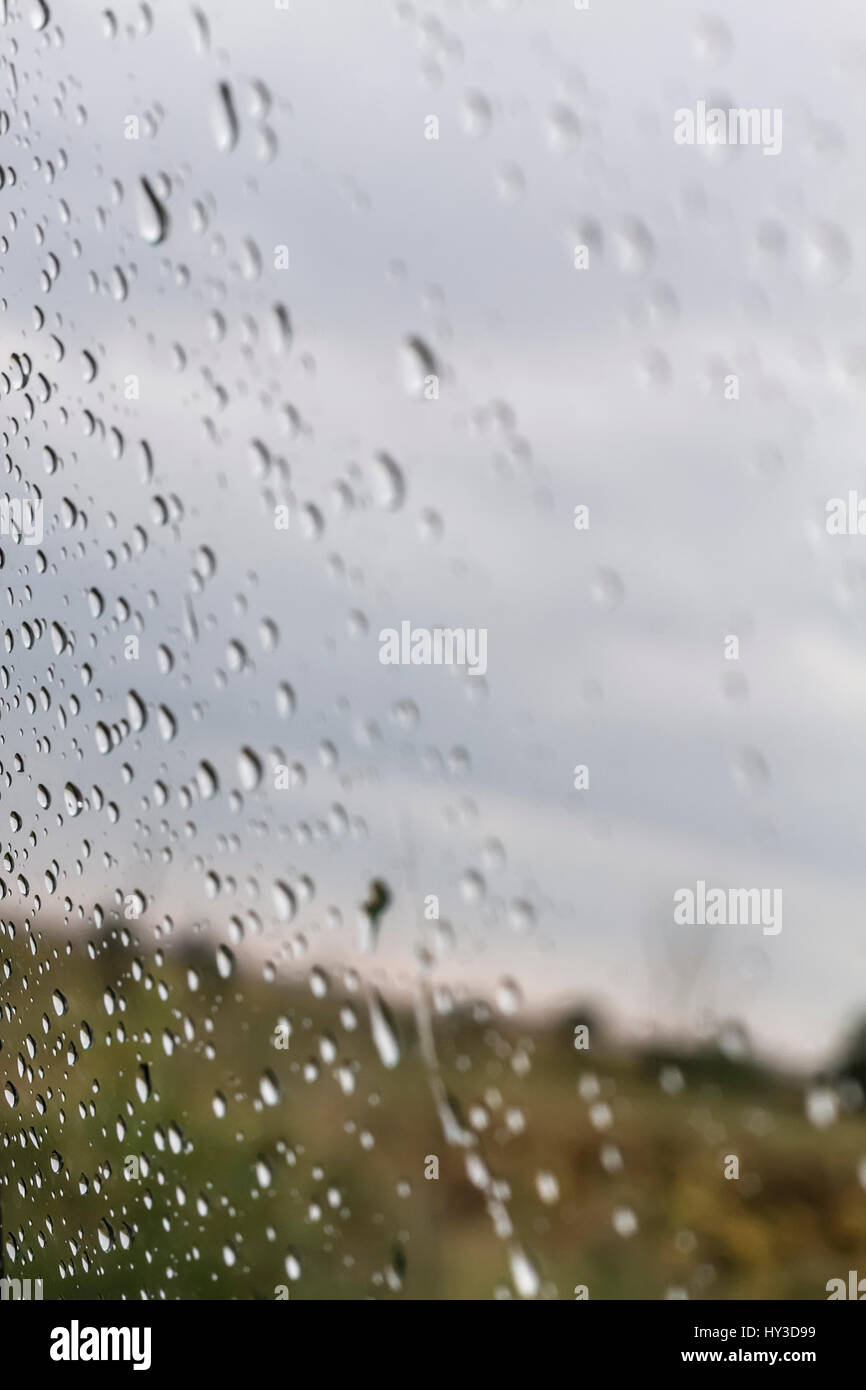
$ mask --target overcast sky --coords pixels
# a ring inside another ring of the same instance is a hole
[[[13,354],[30,354],[31,380],[3,400],[9,494],[40,486],[46,501],[45,574],[28,546],[5,545],[8,688],[2,713],[3,802],[16,815],[5,876],[10,913],[39,892],[46,914],[142,890],[148,919],[203,922],[214,945],[252,908],[264,930],[250,945],[275,957],[301,932],[314,959],[356,964],[355,909],[377,876],[395,893],[370,970],[394,989],[411,985],[420,938],[442,951],[435,978],[474,990],[514,976],[528,1003],[598,998],[635,1034],[654,1027],[708,1033],[733,1016],[787,1060],[816,1060],[866,1002],[864,858],[866,538],[826,535],[825,501],[866,485],[862,462],[864,369],[861,158],[866,50],[857,3],[725,3],[723,23],[698,4],[611,0],[403,5],[345,0],[201,4],[153,3],[150,32],[138,4],[116,4],[114,32],[96,2],[77,0],[34,29],[29,11],[0,30],[2,49],[2,352],[14,387]],[[488,676],[378,664],[378,631],[402,622],[488,629]],[[672,113],[697,103],[783,110],[782,153],[675,145]],[[673,892],[701,880],[718,887],[782,889],[784,928],[674,926]],[[413,336],[426,344],[440,380],[437,401],[413,395],[400,347]],[[148,723],[101,757],[95,725],[123,720],[130,688],[146,703]],[[291,925],[277,922],[271,885],[316,886]],[[262,785],[244,790],[237,755],[247,746],[263,761]],[[141,178],[163,205],[166,236],[155,246]],[[399,465],[402,489],[385,495],[375,459],[382,450]],[[304,785],[274,790],[272,762],[302,765]],[[431,933],[422,904],[433,893],[454,933]],[[294,716],[280,717],[274,693],[287,680],[297,695]],[[141,614],[141,660],[124,661],[123,637],[134,632]],[[79,817],[62,813],[67,781],[87,799]],[[52,708],[28,714],[25,695],[49,688]],[[166,705],[178,735],[164,743],[155,712]],[[219,777],[215,795],[195,772],[205,758]],[[289,314],[292,341],[275,332],[274,305]],[[574,765],[589,766],[590,790],[573,789]],[[69,643],[58,655],[47,628],[57,620]],[[56,856],[59,872],[53,901],[42,876]],[[573,529],[576,505],[590,507],[590,530]],[[279,503],[291,507],[288,533],[273,526]],[[739,636],[740,660],[724,660],[726,635]],[[140,470],[140,439],[154,459],[151,481]],[[28,650],[21,623],[47,624]],[[265,620],[280,630],[275,650],[262,645]],[[575,245],[589,246],[589,268],[574,269]],[[116,825],[92,792],[119,807]]]

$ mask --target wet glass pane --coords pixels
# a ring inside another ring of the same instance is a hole
[[[866,1245],[866,1056],[862,860],[864,625],[862,188],[855,138],[863,123],[866,35],[854,6],[765,4],[566,0],[202,0],[198,3],[0,0],[0,1147],[1,1275],[53,1299],[824,1299]]]

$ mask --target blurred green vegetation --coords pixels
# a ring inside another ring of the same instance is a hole
[[[866,1152],[864,1109],[853,1103],[823,1129],[811,1124],[804,1110],[804,1079],[778,1075],[710,1048],[686,1056],[669,1047],[627,1052],[613,1045],[586,1011],[547,1022],[503,1015],[489,1003],[432,1012],[440,1079],[457,1120],[478,1137],[469,1165],[484,1160],[514,1229],[496,1231],[497,1208],[467,1174],[467,1150],[446,1141],[412,1009],[396,1009],[391,1018],[403,1055],[386,1069],[371,1036],[365,985],[349,991],[337,972],[313,994],[308,973],[287,987],[238,970],[226,981],[198,941],[145,955],[113,933],[62,944],[45,935],[34,952],[26,934],[0,943],[6,962],[0,1071],[18,1092],[16,1107],[0,1100],[0,1169],[6,1274],[43,1279],[45,1299],[271,1299],[282,1285],[293,1299],[480,1299],[515,1296],[508,1251],[520,1248],[538,1274],[540,1297],[573,1298],[575,1285],[587,1285],[590,1299],[657,1299],[682,1289],[693,1299],[824,1299],[826,1280],[866,1266],[866,1193],[857,1178]],[[123,1175],[127,1157],[145,1157],[150,1169],[131,1181]],[[589,1020],[590,1048],[574,1049],[573,1025]],[[261,1098],[266,1070],[280,1087],[276,1105]],[[281,1017],[292,1025],[288,1049],[273,1045]],[[739,1157],[739,1181],[723,1177],[728,1154]],[[430,1155],[439,1158],[438,1181],[423,1176]],[[68,1003],[60,1017],[51,997],[57,989]],[[105,990],[114,991],[114,1013],[107,1013]],[[92,1047],[82,1045],[82,1028],[93,1030]]]

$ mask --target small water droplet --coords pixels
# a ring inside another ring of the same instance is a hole
[[[380,452],[375,457],[371,467],[371,474],[373,495],[377,505],[385,510],[394,511],[401,507],[405,497],[405,482],[399,465],[386,453]]]
[[[490,127],[492,120],[492,109],[489,101],[484,94],[478,91],[470,91],[465,95],[462,111],[462,122],[464,130],[470,135],[477,138],[486,134]]]
[[[623,581],[617,572],[608,567],[598,569],[594,577],[591,591],[593,599],[598,606],[609,611],[617,608],[623,599],[625,591]]]
[[[754,795],[764,789],[769,782],[769,768],[763,755],[755,748],[746,747],[739,750],[732,759],[731,768],[734,781],[740,791],[747,795]]]

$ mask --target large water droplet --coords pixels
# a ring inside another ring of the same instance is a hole
[[[260,783],[263,771],[261,761],[251,749],[243,747],[238,757],[238,768],[241,785],[245,791],[254,791]]]
[[[368,1002],[372,1037],[383,1066],[387,1069],[393,1069],[401,1062],[402,1053],[393,1018],[381,997],[376,991],[372,991]]]
[[[156,246],[164,241],[168,233],[170,221],[168,213],[147,179],[142,177],[139,181],[136,194],[136,207],[140,237],[147,243]]]
[[[373,495],[377,505],[386,510],[394,511],[401,507],[405,497],[405,483],[400,467],[387,453],[379,452],[371,465],[371,475]]]
[[[260,1094],[265,1104],[272,1107],[279,1104],[281,1093],[280,1084],[274,1073],[269,1069],[261,1074],[259,1085]]]
[[[519,1246],[512,1246],[509,1250],[509,1263],[514,1287],[521,1298],[530,1299],[537,1297],[540,1287],[540,1277],[537,1270],[524,1251]]]
[[[234,149],[237,143],[239,131],[238,122],[231,89],[227,83],[221,82],[218,86],[212,109],[212,127],[217,147],[220,152],[226,153]]]
[[[419,396],[423,394],[427,377],[438,375],[435,359],[432,352],[422,340],[416,337],[410,337],[403,344],[400,355],[401,373],[405,388],[410,395]]]
[[[49,7],[45,0],[31,0],[30,17],[30,22],[33,29],[38,32],[44,29],[48,24],[50,20],[50,12]]]

